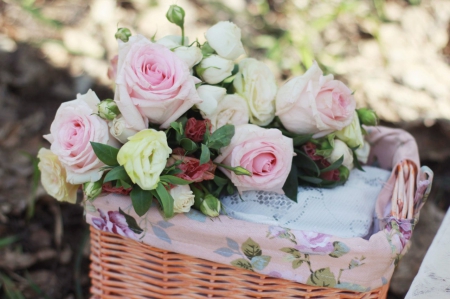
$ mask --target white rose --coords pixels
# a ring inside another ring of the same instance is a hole
[[[187,64],[190,69],[200,62],[202,60],[203,56],[201,51],[198,47],[194,46],[188,47],[184,46],[180,46],[173,50],[174,53],[182,60]]]
[[[363,146],[354,151],[356,155],[358,160],[359,161],[364,164],[366,164],[368,160],[371,148],[369,143],[368,142],[364,142]]]
[[[204,117],[210,119],[213,131],[227,124],[239,125],[242,124],[247,124],[249,120],[249,114],[247,104],[245,100],[240,96],[236,94],[227,95],[222,99],[218,101],[218,106],[212,114],[208,115],[204,115]]]
[[[155,42],[158,44],[160,44],[172,50],[174,48],[181,46],[181,41],[182,37],[181,36],[173,35],[168,35],[164,37]],[[189,41],[187,37],[185,37],[184,44],[184,46],[189,45]]]
[[[113,121],[108,123],[110,130],[111,135],[123,144],[127,142],[128,141],[128,137],[132,136],[138,132],[137,130],[133,129],[130,125],[126,123],[125,119],[121,116],[114,118]]]
[[[245,58],[239,64],[239,71],[236,76],[233,83],[237,93],[241,95],[247,102],[249,109],[251,123],[261,126],[268,125],[273,119],[275,115],[275,98],[277,91],[277,87],[274,75],[264,63],[252,58]]]
[[[221,87],[210,85],[201,85],[197,90],[199,97],[203,100],[202,103],[196,104],[197,108],[205,115],[209,115],[213,113],[217,106],[219,101],[222,100],[226,93],[226,89]]]
[[[174,212],[177,213],[184,213],[189,212],[191,207],[194,203],[194,199],[195,197],[193,193],[188,185],[178,185],[176,186],[170,190],[170,195],[173,197],[174,201]]]
[[[71,203],[75,203],[77,198],[77,191],[80,185],[73,185],[66,182],[66,171],[60,162],[57,156],[51,151],[42,147],[39,151],[37,156],[40,160],[38,167],[41,173],[41,182],[43,186],[47,193],[59,201],[66,201]]]
[[[353,169],[353,153],[351,149],[342,141],[338,139],[334,139],[334,148],[330,156],[326,158],[328,162],[333,163],[340,159],[344,155],[344,159],[342,165],[346,167],[350,170]]]
[[[225,59],[217,55],[211,55],[201,61],[199,65],[197,65],[196,69],[198,74],[202,80],[210,84],[216,84],[222,81],[231,75],[234,67],[234,63],[230,60]]]
[[[225,58],[230,60],[234,60],[240,56],[245,53],[241,40],[241,32],[240,28],[233,23],[228,21],[222,21],[209,28],[205,35],[206,38],[210,46],[221,56]]]
[[[356,111],[355,110],[352,122],[341,130],[336,132],[336,137],[345,142],[349,147],[354,148],[358,147],[359,149],[364,144],[364,140],[362,132],[358,115]]]

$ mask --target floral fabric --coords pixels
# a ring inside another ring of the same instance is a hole
[[[142,217],[137,216],[132,207],[131,200],[128,196],[117,194],[108,194],[86,204],[87,222],[98,229],[119,234],[155,247],[234,266],[267,275],[315,286],[339,288],[356,291],[367,291],[380,287],[389,281],[396,265],[401,257],[407,250],[412,231],[418,219],[420,209],[426,199],[431,186],[432,172],[424,167],[418,176],[415,218],[410,220],[400,220],[390,217],[389,208],[393,174],[380,194],[376,209],[378,219],[372,235],[368,239],[358,238],[345,238],[309,231],[293,230],[281,227],[248,222],[223,216],[213,220],[194,210],[184,214],[179,214],[166,221],[155,205]],[[372,144],[371,163],[386,169],[391,168],[404,159],[408,159],[418,164],[418,152],[413,138],[404,131],[384,128],[378,128],[370,132],[368,140]]]

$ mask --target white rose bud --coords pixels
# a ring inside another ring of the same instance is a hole
[[[175,187],[170,190],[170,195],[173,197],[174,201],[174,212],[177,213],[184,213],[189,212],[191,207],[194,203],[194,199],[195,197],[193,193],[188,185],[176,185]]]
[[[210,85],[202,85],[196,89],[199,96],[203,101],[202,103],[196,104],[197,108],[201,111],[201,113],[205,115],[209,115],[213,113],[217,107],[219,101],[223,99],[226,94],[226,88]]]
[[[364,140],[357,112],[355,110],[354,115],[351,124],[336,132],[336,137],[345,142],[349,147],[354,148],[358,147],[359,148],[364,145]]]
[[[101,194],[102,190],[102,184],[103,184],[102,180],[98,180],[100,181],[92,182],[87,182],[83,184],[83,191],[88,200],[93,200]]]
[[[236,94],[227,95],[222,99],[218,101],[217,107],[212,114],[208,115],[204,115],[204,117],[210,119],[213,131],[227,124],[239,125],[242,124],[247,124],[249,120],[249,113],[247,104],[245,100],[240,96]]]
[[[210,194],[207,194],[201,204],[200,209],[202,213],[210,217],[216,217],[220,215],[221,205],[220,201],[217,198]]]
[[[363,146],[359,148],[356,150],[355,151],[358,161],[359,161],[364,164],[366,164],[368,160],[371,148],[369,143],[368,142],[364,142]]]
[[[187,47],[185,46],[176,47],[173,51],[177,56],[187,64],[190,69],[201,61],[203,57],[201,50],[197,47],[195,46]]]
[[[120,112],[116,103],[111,99],[107,99],[102,101],[97,105],[98,107],[98,115],[102,118],[109,121],[113,120],[116,116],[120,114]]]
[[[217,55],[212,55],[202,60],[197,66],[196,69],[197,73],[201,78],[204,81],[210,84],[216,84],[222,81],[231,75],[235,64],[231,61],[223,58]]]
[[[228,21],[222,21],[209,28],[205,35],[206,38],[210,46],[221,56],[227,59],[231,60],[235,60],[241,55],[245,53],[241,40],[241,32],[240,28],[233,23]]]
[[[128,141],[128,137],[135,135],[138,131],[134,129],[126,123],[125,119],[121,116],[117,117],[113,121],[108,123],[110,130],[111,135],[123,144],[127,142]]]
[[[252,58],[245,58],[239,64],[239,70],[233,82],[236,92],[246,100],[249,107],[250,118],[250,122],[257,125],[262,126],[268,125],[273,119],[275,115],[275,98],[277,91],[277,87],[274,75],[266,65],[262,62]]]
[[[333,163],[340,159],[342,156],[344,157],[342,165],[343,166],[347,167],[349,170],[353,169],[353,153],[351,149],[342,141],[338,139],[334,139],[334,148],[330,156],[326,158],[328,162]]]

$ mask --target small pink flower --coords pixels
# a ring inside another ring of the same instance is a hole
[[[294,234],[296,238],[297,245],[293,247],[305,254],[324,255],[329,254],[334,251],[334,246],[330,240],[331,236],[326,234],[304,231],[296,231]]]
[[[129,228],[125,218],[120,212],[116,211],[109,211],[106,215],[102,210],[98,209],[101,218],[96,217],[92,218],[92,222],[94,227],[99,230],[116,234],[130,238],[134,240],[138,240],[136,234]]]
[[[251,172],[253,176],[238,175],[226,169],[220,168],[232,181],[240,193],[249,190],[259,190],[270,191],[284,194],[282,188],[286,180],[291,168],[293,155],[293,142],[291,138],[286,137],[277,129],[267,129],[251,124],[239,125],[235,127],[235,134],[230,143],[227,147],[221,149],[221,154],[214,161],[232,167],[240,166]]]

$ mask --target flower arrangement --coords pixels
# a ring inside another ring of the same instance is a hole
[[[351,90],[331,75],[325,76],[316,61],[304,75],[292,78],[278,89],[275,77],[264,63],[253,58],[241,58],[245,55],[240,29],[232,22],[220,22],[208,29],[205,43],[189,42],[184,30],[185,11],[180,7],[172,4],[166,16],[168,20],[181,28],[181,36],[166,36],[157,40],[133,34],[127,28],[119,28],[116,34],[119,46],[118,55],[111,60],[109,75],[116,85],[114,99],[100,100],[92,90],[60,106],[46,138],[51,144],[50,150],[42,148],[38,154],[43,186],[49,194],[59,200],[75,203],[77,190],[82,187],[86,200],[92,200],[104,193],[116,193],[130,195],[135,213],[142,217],[156,199],[165,218],[171,218],[174,214],[187,212],[193,207],[211,217],[218,216],[221,211],[220,194],[259,190],[285,194],[296,201],[298,185],[309,184],[328,188],[344,184],[353,168],[360,168],[360,162],[366,163],[370,146],[364,140],[365,131],[362,125],[377,125],[377,116],[373,111],[364,108],[355,110],[356,104]],[[111,214],[101,219],[118,218]]]

